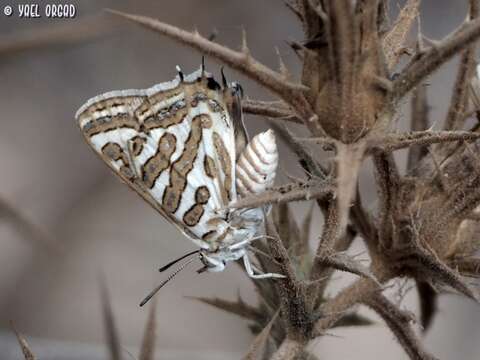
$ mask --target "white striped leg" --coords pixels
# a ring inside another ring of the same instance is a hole
[[[251,263],[247,253],[245,252],[244,256],[243,257],[244,263],[247,273],[250,277],[254,279],[275,278],[285,278],[285,276],[280,274],[274,273],[263,273],[261,272],[257,269]],[[258,273],[254,273],[254,269],[256,272]]]

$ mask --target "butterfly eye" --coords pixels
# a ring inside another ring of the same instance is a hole
[[[220,85],[218,83],[213,77],[209,77],[207,80],[207,87],[211,90],[217,90],[221,89]]]

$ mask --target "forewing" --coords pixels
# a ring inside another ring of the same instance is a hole
[[[219,243],[228,231],[225,209],[229,202],[236,199],[234,166],[235,162],[235,145],[233,125],[224,102],[223,92],[209,79],[196,72],[186,77],[182,83],[179,77],[172,82],[160,84],[145,90],[131,90],[112,92],[90,99],[77,113],[78,122],[88,143],[112,169],[118,176],[200,247],[211,248]]]

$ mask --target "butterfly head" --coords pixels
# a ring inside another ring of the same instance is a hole
[[[200,258],[205,267],[201,271],[220,272],[224,270],[228,262],[237,260],[241,258],[245,255],[245,248],[238,248],[232,249],[228,247],[226,248],[222,248],[214,252],[208,250],[204,250],[200,251]]]

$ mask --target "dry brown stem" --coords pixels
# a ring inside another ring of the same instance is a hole
[[[393,94],[394,99],[399,99],[406,95],[411,90],[442,65],[468,46],[477,41],[480,36],[480,19],[475,19],[464,24],[455,32],[436,44],[429,50],[422,54],[405,70],[398,77],[393,83]]]

